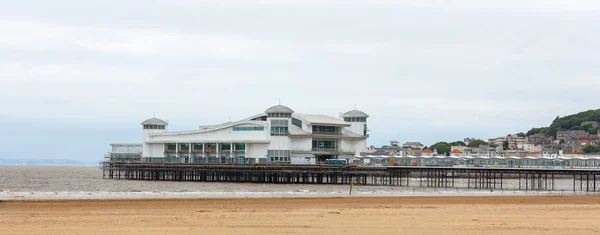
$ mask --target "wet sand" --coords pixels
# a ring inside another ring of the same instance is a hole
[[[600,197],[576,196],[562,197],[522,196],[484,197],[466,197],[390,197],[370,198],[366,197],[348,198],[275,198],[253,199],[152,199],[130,200],[71,200],[49,201],[0,201],[0,234],[402,234],[579,234],[600,234]]]

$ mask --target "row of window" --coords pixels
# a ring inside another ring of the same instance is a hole
[[[264,131],[264,127],[260,126],[255,126],[257,127],[233,127],[233,131]]]
[[[269,162],[288,162],[290,161],[290,157],[269,157]]]
[[[289,113],[270,113],[269,112],[268,117],[281,118],[291,118],[291,114]]]
[[[165,127],[164,125],[145,125],[144,124],[143,129],[158,129],[162,130],[166,128]]]
[[[272,119],[271,122],[271,126],[283,126],[287,127],[289,123],[288,120],[282,119]]]
[[[167,144],[166,150],[173,151],[177,150],[176,145],[177,144]],[[245,150],[245,144],[234,144],[235,148],[235,150]],[[193,150],[202,150],[203,148],[203,144],[194,144],[193,146]],[[221,150],[231,150],[231,145],[229,144],[222,144],[221,146]],[[206,144],[207,146],[207,150],[213,150],[217,148],[217,144]],[[189,144],[180,144],[180,150],[185,150],[189,149]]]
[[[279,157],[289,157],[291,154],[291,150],[268,150],[267,156]]]
[[[366,118],[359,118],[353,117],[351,118],[344,118],[344,121],[349,122],[366,122]]]

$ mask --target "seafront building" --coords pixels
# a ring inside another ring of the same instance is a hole
[[[129,161],[179,163],[228,163],[251,164],[255,163],[306,164],[314,164],[321,163],[328,159],[344,159],[351,163],[362,152],[366,150],[366,141],[368,137],[367,120],[370,116],[360,110],[352,110],[342,114],[339,118],[317,114],[304,114],[296,113],[291,108],[281,105],[275,105],[261,113],[236,122],[227,122],[219,125],[201,126],[196,130],[173,132],[166,132],[168,123],[158,118],[151,118],[141,123],[143,127],[143,144],[111,144],[111,151],[106,157],[111,161]]]

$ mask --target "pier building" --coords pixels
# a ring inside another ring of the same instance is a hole
[[[236,122],[228,122],[218,125],[201,126],[196,130],[172,132],[167,132],[168,123],[158,118],[151,118],[141,123],[143,130],[143,141],[140,162],[157,163],[232,163],[247,164],[260,163],[283,164],[316,164],[321,163],[328,159],[345,159],[349,162],[353,162],[355,156],[366,150],[366,141],[368,137],[367,120],[370,116],[360,110],[352,110],[344,113],[337,117],[318,114],[301,114],[283,105],[275,105],[258,114]],[[111,158],[116,154],[109,154],[108,161],[119,161],[133,158]]]

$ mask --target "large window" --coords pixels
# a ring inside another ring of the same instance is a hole
[[[223,150],[227,151],[231,150],[231,145],[229,144],[221,144],[221,150]]]
[[[165,126],[163,125],[145,125],[144,124],[143,129],[157,129],[161,130],[165,129]]]
[[[313,151],[334,151],[337,149],[337,145],[335,140],[314,140],[313,139],[312,144]]]

